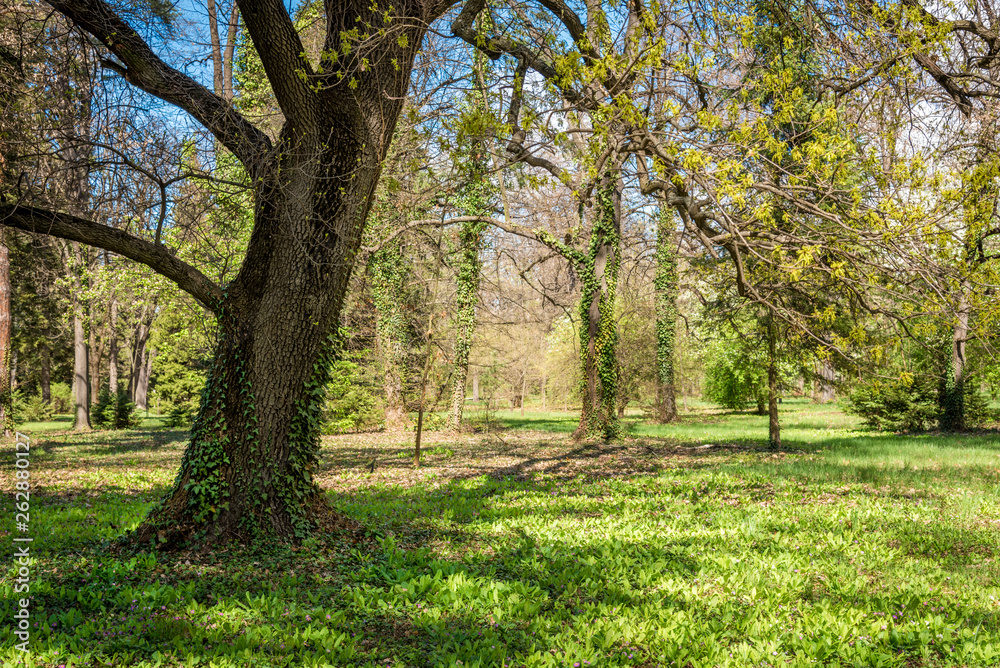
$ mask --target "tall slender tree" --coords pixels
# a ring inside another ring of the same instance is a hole
[[[663,423],[672,422],[677,416],[675,367],[676,353],[676,328],[678,315],[677,302],[678,294],[677,241],[673,223],[675,216],[672,210],[661,206],[657,212],[656,243],[656,262],[654,282],[656,305],[657,373],[658,382],[657,393],[657,419]]]

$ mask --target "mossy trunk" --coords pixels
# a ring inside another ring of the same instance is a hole
[[[13,429],[13,403],[11,370],[12,344],[12,293],[9,249],[5,242],[5,233],[0,229],[0,435],[9,436]]]
[[[675,380],[676,333],[678,280],[675,236],[671,224],[674,215],[667,208],[662,208],[658,214],[656,257],[656,272],[654,282],[656,293],[657,378],[657,420],[662,423],[668,423],[677,418]]]
[[[952,329],[952,338],[945,373],[939,398],[939,406],[941,411],[940,426],[943,431],[961,431],[967,428],[965,399],[966,371],[966,347],[969,330],[970,307],[964,297],[959,304],[957,319]]]
[[[313,531],[330,511],[326,498],[314,481],[320,438],[320,410],[332,363],[334,339],[351,274],[381,168],[401,107],[409,72],[406,66],[399,74],[399,84],[387,88],[377,81],[327,92],[321,113],[302,126],[285,124],[273,155],[262,156],[261,176],[255,192],[255,224],[242,268],[214,309],[218,318],[220,338],[188,445],[172,490],[131,536],[132,545],[177,545],[195,543],[202,547],[229,540],[298,541]],[[420,44],[420,28],[413,28],[415,44]]]
[[[485,225],[479,222],[467,222],[463,224],[460,232],[461,256],[456,282],[456,310],[457,328],[455,345],[452,398],[449,422],[452,429],[460,430],[464,408],[470,356],[477,323],[476,312],[481,273],[480,253]],[[477,212],[470,215],[480,215],[477,207]]]
[[[777,336],[776,327],[773,321],[773,316],[769,315],[767,323],[768,353],[768,367],[767,371],[768,381],[768,405],[769,427],[769,443],[771,447],[777,448],[781,446],[780,425],[778,410],[778,395],[779,391],[778,382],[777,355]]]
[[[376,311],[376,349],[381,369],[385,402],[385,427],[388,432],[406,431],[409,425],[405,403],[404,391],[407,373],[407,353],[409,345],[409,327],[404,311],[404,298],[408,272],[401,248],[397,245],[374,253],[368,265],[368,273]]]
[[[618,366],[616,357],[617,331],[614,312],[616,292],[621,260],[620,253],[621,185],[618,176],[610,173],[603,178],[598,191],[595,216],[588,252],[578,268],[583,285],[580,307],[580,331],[582,379],[581,391],[583,403],[579,425],[575,433],[577,437],[594,437],[610,440],[620,437],[622,427],[617,412]]]

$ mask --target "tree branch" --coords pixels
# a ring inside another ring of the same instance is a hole
[[[170,253],[164,246],[151,243],[120,230],[96,223],[73,215],[17,204],[0,204],[0,226],[10,227],[33,233],[44,234],[82,243],[116,253],[145,265],[177,284],[180,288],[194,297],[213,313],[217,313],[224,295],[222,289],[198,270]]]
[[[474,24],[476,18],[485,7],[487,0],[468,0],[451,26],[452,34],[460,38],[495,61],[507,54],[528,65],[546,79],[559,88],[563,97],[572,102],[579,102],[584,98],[581,94],[566,85],[553,64],[547,61],[525,45],[503,36],[486,36],[481,38],[477,33]]]
[[[244,164],[252,178],[259,176],[262,165],[261,158],[269,152],[271,145],[269,137],[244,118],[229,104],[186,75],[170,67],[159,58],[142,38],[102,0],[46,0],[52,7],[99,40],[120,60],[122,64],[105,62],[107,66],[138,88],[186,111],[207,129]]]
[[[311,122],[314,114],[318,113],[318,101],[310,86],[308,79],[313,78],[315,73],[307,58],[303,45],[282,0],[236,0],[245,25],[259,56],[278,103],[286,119],[297,122]]]

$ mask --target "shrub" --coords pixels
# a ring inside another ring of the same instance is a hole
[[[91,409],[91,421],[96,427],[104,429],[125,429],[137,427],[141,423],[141,419],[136,412],[135,405],[130,401],[124,388],[119,387],[113,397],[107,386],[102,386],[98,396],[98,402]]]
[[[878,431],[923,431],[937,427],[942,414],[940,388],[937,379],[930,377],[915,379],[909,374],[903,374],[900,379],[888,382],[877,380],[859,386],[849,395],[845,411],[863,418],[864,425]],[[974,427],[990,421],[991,414],[986,397],[978,391],[977,384],[970,381],[965,384],[964,395],[965,422],[967,426]]]
[[[73,402],[72,390],[68,383],[60,382],[50,384],[50,390],[51,402],[54,414],[63,414],[72,412]]]
[[[21,411],[24,421],[46,421],[52,418],[54,412],[54,408],[52,404],[46,401],[39,395],[35,395],[21,402]]]
[[[327,397],[322,414],[323,425],[322,431],[325,435],[379,429],[384,418],[384,414],[379,408],[369,371],[349,360],[339,360],[334,363],[331,381],[327,388]]]
[[[966,425],[970,427],[979,426],[994,421],[995,417],[989,406],[989,399],[981,392],[977,390],[978,383],[966,382],[964,389],[964,408]]]
[[[893,381],[875,380],[856,387],[849,395],[845,411],[862,418],[864,425],[872,429],[882,431],[920,431],[928,429],[937,423],[940,412],[937,399],[937,391],[933,383],[928,381],[914,381],[911,376],[905,376]]]
[[[189,403],[178,403],[171,406],[168,411],[165,420],[165,425],[169,428],[181,428],[189,426],[193,420],[195,412]]]
[[[26,421],[25,412],[25,401],[23,393],[19,388],[11,392],[9,405],[10,407],[10,415],[5,415],[2,426],[0,424],[0,430],[12,430]],[[0,431],[1,436],[3,431]]]

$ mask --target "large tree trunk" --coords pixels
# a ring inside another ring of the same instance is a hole
[[[5,235],[0,230],[0,431],[5,436],[9,436],[13,430],[13,395],[11,366],[12,358],[12,293],[10,273],[10,263],[9,250],[5,242]]]
[[[941,414],[940,423],[941,429],[949,431],[960,431],[966,429],[965,402],[966,368],[966,347],[969,331],[970,306],[964,295],[960,300],[956,321],[953,327],[949,363],[946,370],[940,402]]]
[[[382,163],[405,96],[411,63],[422,38],[422,27],[406,26],[409,47],[397,49],[399,72],[386,65],[387,80],[363,76],[353,89],[345,82],[327,93],[319,116],[302,123],[287,122],[278,143],[278,156],[264,166],[256,195],[255,225],[243,266],[219,306],[220,341],[185,456],[172,491],[134,534],[135,545],[153,540],[166,544],[198,537],[204,542],[258,537],[270,540],[293,540],[308,535],[329,505],[312,478],[318,464],[320,411],[333,359],[334,335]],[[252,34],[262,29],[247,21]]]
[[[580,307],[581,325],[580,329],[583,385],[583,404],[579,425],[575,433],[576,437],[598,437],[608,441],[621,435],[621,425],[617,412],[618,366],[616,356],[617,333],[614,310],[620,261],[621,187],[618,175],[609,172],[603,178],[598,192],[589,249],[585,262],[579,263],[578,270],[584,282]]]
[[[50,0],[50,6],[72,18],[114,53],[129,83],[185,109],[241,160],[254,187],[254,227],[240,273],[223,289],[158,243],[56,211],[0,203],[6,224],[90,243],[147,264],[199,299],[219,320],[219,342],[187,448],[172,490],[129,538],[133,546],[189,544],[193,539],[203,547],[228,539],[294,540],[306,536],[330,507],[312,477],[318,462],[320,410],[330,371],[340,313],[378,178],[410,82],[410,71],[428,25],[449,7],[446,3],[403,3],[394,9],[390,34],[366,36],[360,46],[324,62],[324,73],[312,67],[282,3],[240,3],[243,22],[257,50],[286,121],[278,137],[273,141],[220,98],[162,62],[130,27],[102,3]],[[325,49],[332,54],[353,27],[383,25],[388,7],[365,0],[326,4],[331,12]]]
[[[672,213],[667,207],[662,207],[658,217],[656,255],[656,274],[655,278],[656,300],[657,369],[658,375],[657,398],[657,418],[660,423],[672,422],[677,416],[674,362],[675,358],[678,282],[676,252],[674,235],[670,223],[673,219]]]

